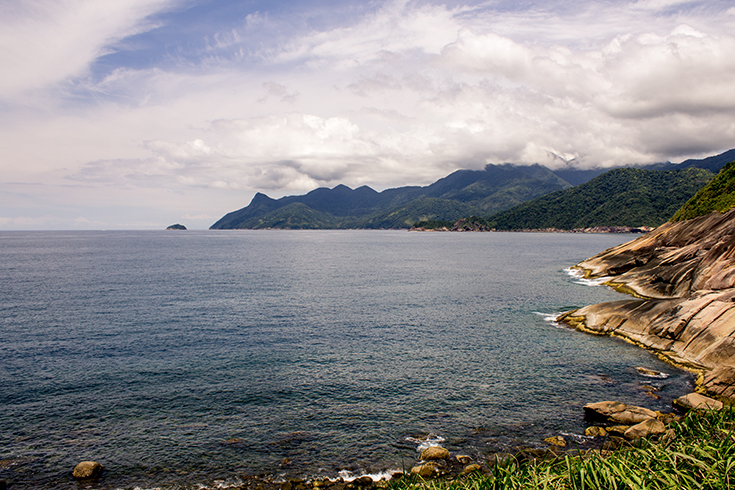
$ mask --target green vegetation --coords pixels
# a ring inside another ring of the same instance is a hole
[[[735,206],[735,161],[725,165],[722,169],[710,183],[699,191],[674,214],[670,221],[680,221],[690,219],[707,214],[713,211],[718,211],[721,213],[728,211]]]
[[[492,216],[488,220],[491,227],[501,230],[536,229],[556,228],[566,230],[602,226],[656,227],[665,222],[692,196],[713,178],[713,174],[706,170],[691,167],[683,170],[658,171],[629,168],[624,168],[610,171],[576,187],[551,193]]]
[[[434,490],[567,489],[571,490],[594,489],[604,490],[625,489],[637,490],[706,489],[735,489],[735,411],[729,408],[719,412],[691,412],[680,422],[672,425],[675,435],[673,439],[663,436],[658,444],[643,439],[633,446],[623,448],[611,453],[592,451],[582,454],[560,456],[554,461],[520,462],[513,457],[494,465],[484,474],[474,474],[448,481],[442,480],[426,481],[418,477],[409,477],[390,483],[391,490]]]
[[[341,184],[332,189],[320,188],[301,196],[289,196],[276,200],[260,193],[256,194],[248,206],[228,214],[212,225],[211,229],[256,229],[260,228],[327,229],[363,228],[374,229],[408,229],[417,221],[440,220],[454,222],[462,217],[473,214],[488,215],[550,192],[571,187],[568,183],[543,166],[487,165],[483,171],[460,170],[425,187],[412,186],[385,190],[379,193],[365,186],[353,190]]]
[[[226,215],[212,225],[210,229],[255,229],[259,228],[336,229],[362,228],[373,229],[407,229],[421,221],[450,221],[454,223],[466,216],[479,216],[487,222],[474,221],[477,230],[572,229],[595,227],[627,227],[658,226],[667,220],[714,176],[709,170],[718,170],[735,154],[734,150],[701,160],[688,160],[678,165],[668,163],[649,166],[647,170],[636,168],[618,168],[600,175],[601,169],[580,170],[569,168],[553,171],[541,165],[488,165],[482,170],[459,170],[425,187],[409,186],[377,192],[366,185],[353,190],[343,185],[316,189],[304,195],[273,199],[261,193],[256,194],[249,205]],[[718,210],[733,203],[729,201],[718,204]],[[462,229],[473,229],[465,223]],[[573,188],[570,182],[580,184]]]

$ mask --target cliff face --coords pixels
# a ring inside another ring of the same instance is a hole
[[[700,388],[715,396],[735,398],[735,209],[723,214],[716,212],[686,221],[665,224],[638,239],[607,250],[596,256],[579,263],[576,267],[584,270],[587,277],[608,278],[607,283],[635,297],[629,299],[589,306],[562,315],[559,320],[587,332],[620,336],[656,352],[678,365],[702,373],[698,381]]]

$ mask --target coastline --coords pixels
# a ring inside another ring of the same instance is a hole
[[[735,209],[723,214],[716,212],[686,221],[665,224],[650,233],[578,263],[575,267],[588,279],[597,279],[632,298],[588,306],[567,312],[558,317],[558,321],[583,332],[618,337],[654,353],[670,364],[697,374],[697,391],[731,403],[735,397],[735,273]]]

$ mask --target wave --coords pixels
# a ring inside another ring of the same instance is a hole
[[[603,285],[611,280],[612,278],[608,276],[596,278],[585,278],[582,270],[570,267],[564,270],[568,275],[572,277],[574,283],[594,287]]]
[[[534,314],[542,317],[543,321],[555,327],[560,328],[566,328],[566,326],[562,324],[557,321],[558,317],[565,312],[557,312],[549,313],[539,312],[533,311]]]
[[[417,444],[416,451],[420,453],[424,450],[430,447],[438,446],[445,441],[445,438],[434,434],[430,434],[424,438],[420,438],[406,437],[405,440],[412,443]]]

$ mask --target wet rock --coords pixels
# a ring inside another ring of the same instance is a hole
[[[612,435],[618,437],[624,437],[625,432],[632,426],[624,425],[616,425],[614,426],[610,426],[605,428],[605,429],[609,435]]]
[[[423,478],[431,478],[437,476],[439,473],[439,468],[433,463],[429,462],[423,464],[417,465],[411,468],[411,474],[417,475]]]
[[[358,478],[357,478],[351,482],[358,487],[365,487],[372,486],[374,483],[373,479],[369,476],[365,475]]]
[[[82,461],[74,468],[73,473],[73,477],[77,479],[92,479],[97,478],[102,475],[103,467],[100,463],[92,461]]]
[[[469,464],[464,467],[463,472],[466,475],[471,473],[478,472],[481,470],[481,466],[478,464]]]
[[[696,410],[721,410],[723,407],[723,403],[719,401],[698,393],[692,393],[678,398],[673,401],[674,405],[685,410],[695,409]]]
[[[317,480],[319,479],[312,481],[312,487],[316,489],[326,488],[333,485],[333,484],[334,483],[327,479]],[[371,482],[372,484],[372,479]]]
[[[647,368],[643,367],[635,367],[639,374],[643,376],[660,379],[666,379],[669,375],[665,373]]]
[[[667,426],[674,422],[677,422],[682,418],[672,413],[665,413],[657,411],[657,419]]]
[[[598,426],[590,426],[585,429],[585,435],[589,437],[604,437],[608,434],[605,428]]]
[[[544,439],[544,442],[548,443],[554,446],[561,447],[566,447],[567,443],[565,439],[563,437],[559,436],[553,436]]]
[[[466,465],[470,463],[471,463],[472,460],[470,456],[466,455],[457,455],[456,458],[457,461],[462,464]]]
[[[443,447],[437,446],[432,446],[423,450],[421,454],[420,459],[424,461],[432,460],[449,459],[450,455],[449,451]]]
[[[657,419],[650,419],[630,427],[624,432],[624,436],[626,439],[633,440],[650,436],[663,434],[666,430],[665,425]]]
[[[611,422],[620,424],[633,425],[652,418],[656,418],[656,413],[646,408],[629,405],[615,401],[602,401],[604,402],[591,403],[584,406],[585,413],[592,418],[601,419]]]

